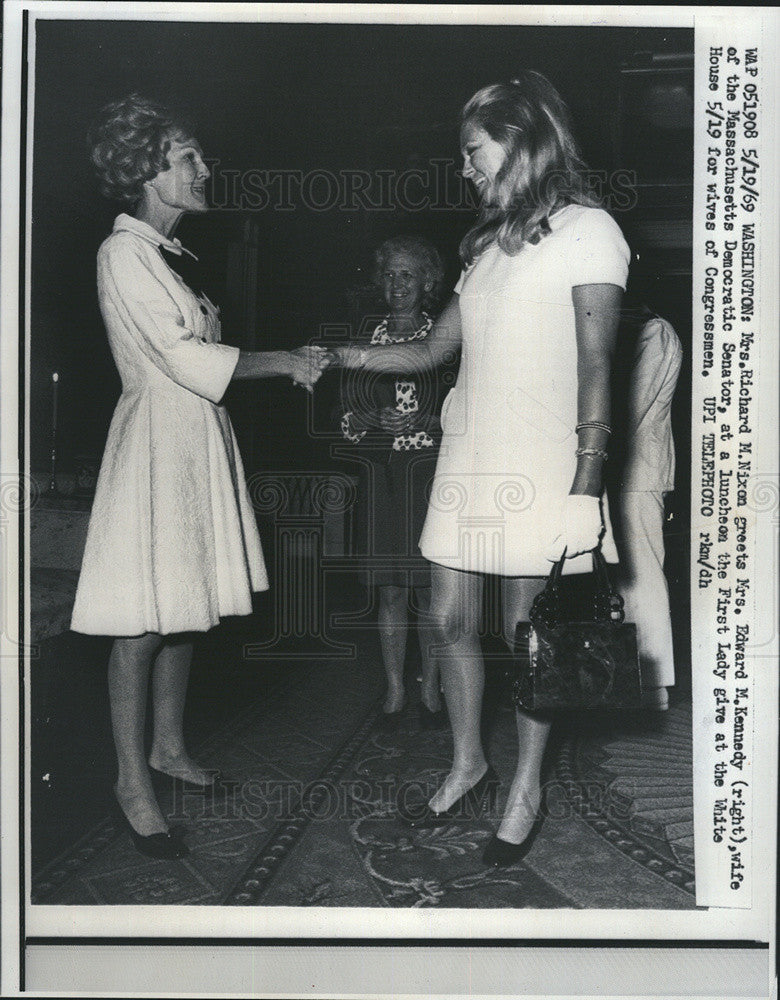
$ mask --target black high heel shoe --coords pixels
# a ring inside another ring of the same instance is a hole
[[[189,849],[181,838],[182,834],[180,828],[163,833],[161,832],[146,836],[140,834],[134,829],[114,794],[112,809],[119,826],[126,828],[129,833],[134,846],[138,852],[152,858],[162,860],[173,860],[185,857],[189,854]]]
[[[485,811],[491,810],[494,806],[500,782],[496,773],[490,765],[474,786],[461,795],[448,809],[436,812],[426,803],[410,807],[405,804],[399,808],[399,816],[410,827],[418,829],[436,827],[453,821],[479,819]]]
[[[484,850],[482,860],[486,865],[494,867],[508,867],[524,859],[531,849],[537,836],[543,825],[545,817],[545,805],[543,800],[534,822],[525,839],[518,844],[503,840],[495,833]]]

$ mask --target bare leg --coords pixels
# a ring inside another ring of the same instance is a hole
[[[408,627],[408,590],[403,587],[385,585],[379,587],[379,629],[383,663],[387,679],[387,693],[383,708],[384,713],[398,712],[402,708],[404,700],[404,679],[403,675]]]
[[[145,717],[149,674],[154,656],[162,641],[160,635],[148,633],[137,637],[115,639],[108,663],[108,683],[113,736],[118,760],[118,778],[115,790],[117,800],[134,829],[143,836],[166,832],[168,827],[159,808],[152,786],[144,751]]]
[[[479,574],[461,572],[432,563],[431,568],[432,591],[430,620],[433,631],[440,645],[435,653],[441,672],[445,697],[452,727],[454,746],[452,770],[429,802],[430,808],[437,813],[447,809],[482,777],[487,768],[481,741],[481,713],[484,684],[484,665],[478,636],[483,580]]]
[[[173,636],[166,639],[156,658],[152,678],[153,702],[153,737],[149,763],[156,769],[197,784],[208,784],[210,776],[190,758],[185,747],[183,732],[183,718],[193,647],[192,641],[184,636]]]
[[[551,726],[549,721],[536,715],[529,714],[518,710],[516,716],[518,739],[518,760],[498,835],[502,840],[517,844],[525,840],[535,820],[541,801],[541,791],[540,778],[542,761]],[[512,649],[516,622],[527,619],[531,602],[544,585],[544,579],[533,578],[508,578],[503,581],[503,607],[505,639]]]
[[[551,726],[549,721],[518,710],[516,715],[519,755],[517,767],[510,789],[503,817],[498,832],[500,838],[511,843],[521,843],[529,833],[537,814],[541,801],[540,773],[542,760]]]
[[[422,666],[422,674],[421,697],[423,704],[432,712],[437,712],[441,709],[440,692],[440,680],[438,664],[436,657],[432,651],[433,642],[425,623],[429,615],[431,598],[431,587],[417,587],[415,591],[416,607],[419,613],[418,622],[418,638],[420,646]]]

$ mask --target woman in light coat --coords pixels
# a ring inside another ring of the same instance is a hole
[[[319,351],[249,353],[220,343],[219,311],[200,288],[196,258],[172,236],[183,214],[207,212],[206,182],[210,175],[197,140],[164,109],[134,94],[105,108],[91,135],[92,158],[104,194],[128,206],[97,253],[98,298],[112,353],[122,381],[122,391],[110,427],[100,471],[72,619],[75,632],[115,636],[108,667],[111,718],[118,763],[118,779],[114,789],[118,811],[138,850],[153,857],[174,858],[188,853],[182,838],[170,830],[155,797],[149,768],[214,793],[220,785],[187,754],[181,727],[195,633],[207,631],[226,615],[245,615],[252,611],[251,594],[269,587],[260,543],[232,425],[220,401],[231,379],[287,376],[310,389],[320,375]],[[150,675],[153,695],[153,737],[148,763],[144,747],[145,713]]]

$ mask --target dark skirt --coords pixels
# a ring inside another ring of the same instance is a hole
[[[437,448],[426,448],[415,451],[392,451],[372,456],[365,461],[361,478],[359,505],[359,525],[360,553],[368,558],[360,576],[364,586],[391,585],[408,588],[430,586],[430,565],[419,552],[418,543],[427,512],[430,488],[436,468]]]

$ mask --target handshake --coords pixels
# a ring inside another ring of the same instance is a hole
[[[288,353],[290,361],[290,375],[294,385],[301,385],[311,393],[315,384],[326,370],[340,362],[338,348],[330,349],[319,346],[303,346]]]

